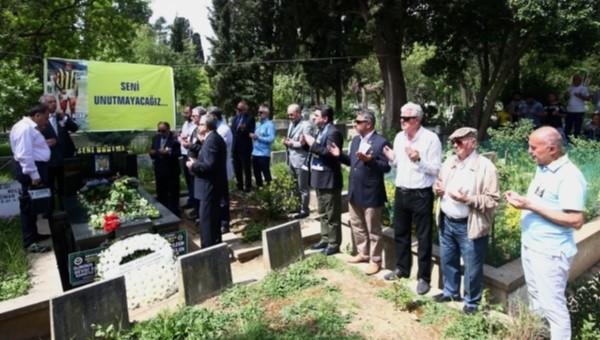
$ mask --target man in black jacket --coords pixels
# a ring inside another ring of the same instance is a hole
[[[74,157],[75,151],[75,145],[69,133],[78,131],[78,126],[72,118],[61,110],[57,110],[57,101],[53,94],[45,94],[40,98],[40,103],[47,105],[50,113],[48,123],[42,131],[42,133],[46,139],[51,151],[51,157],[48,163],[48,182],[53,195],[58,195],[59,208],[64,211],[64,206],[62,198],[64,194],[64,159]],[[51,205],[48,214],[52,213],[54,206]]]
[[[149,154],[153,160],[155,173],[157,197],[158,201],[170,210],[174,215],[179,216],[179,204],[180,186],[179,175],[180,173],[179,160],[181,153],[180,145],[177,139],[170,130],[170,124],[167,122],[158,122],[157,133],[152,139],[152,145]]]
[[[315,108],[313,118],[318,130],[316,137],[306,134],[302,136],[308,146],[311,159],[310,166],[310,186],[316,189],[318,204],[318,212],[321,216],[321,241],[312,245],[311,249],[322,249],[323,254],[330,255],[338,253],[341,240],[341,192],[343,185],[341,166],[337,158],[330,154],[328,147],[334,144],[341,148],[343,147],[343,136],[333,123],[333,109],[328,105],[320,105]]]
[[[251,165],[251,155],[253,148],[253,142],[249,135],[255,131],[255,123],[254,118],[247,113],[248,109],[248,104],[243,100],[238,103],[236,110],[236,115],[233,119],[231,128],[234,137],[233,141],[232,154],[233,163],[237,184],[237,189],[242,190],[247,192],[251,191],[252,186]]]
[[[197,159],[191,159],[185,164],[195,177],[194,188],[195,194],[195,198],[199,200],[199,229],[202,249],[221,243],[222,239],[220,215],[220,205],[223,193],[227,185],[227,176],[226,165],[227,149],[224,139],[216,132],[218,120],[215,115],[208,113],[201,117],[197,133],[202,145],[197,157]]]
[[[376,274],[381,268],[383,242],[381,225],[382,219],[382,209],[387,199],[385,189],[384,174],[390,171],[391,167],[383,151],[384,146],[391,146],[387,139],[375,131],[375,114],[371,111],[362,111],[356,117],[354,124],[355,129],[359,134],[352,139],[349,155],[344,154],[336,145],[331,145],[330,150],[333,155],[339,158],[342,163],[348,165],[350,169],[348,196],[350,221],[351,227],[358,251],[357,255],[347,262],[351,263],[370,262],[365,272],[368,275]]]

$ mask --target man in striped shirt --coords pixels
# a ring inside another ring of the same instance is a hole
[[[76,74],[73,68],[72,62],[66,61],[64,69],[58,70],[55,76],[55,83],[57,87],[59,92],[60,104],[61,109],[65,114],[67,111],[67,102],[68,102],[70,110],[71,115],[74,117],[78,92],[78,87]]]

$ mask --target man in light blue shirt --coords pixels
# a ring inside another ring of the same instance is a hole
[[[265,105],[261,105],[258,112],[259,122],[256,126],[254,133],[250,133],[250,137],[253,141],[252,160],[252,164],[256,185],[260,188],[263,184],[263,177],[265,182],[268,184],[272,179],[270,171],[271,147],[275,138],[275,126],[269,119],[269,107]]]
[[[529,187],[526,198],[513,191],[506,192],[505,196],[509,203],[522,211],[521,219],[522,229],[522,244],[521,257],[532,310],[542,313],[550,325],[552,339],[571,339],[571,323],[565,295],[565,291],[570,267],[577,250],[572,231],[581,228],[584,222],[584,214],[586,190],[586,181],[581,172],[569,159],[562,149],[563,142],[560,133],[553,127],[544,126],[534,131],[529,137],[529,152],[539,166]]]

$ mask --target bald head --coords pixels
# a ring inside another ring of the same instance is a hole
[[[532,133],[529,138],[529,152],[533,157],[537,164],[542,165],[547,165],[559,158],[563,155],[563,141],[561,135],[555,128],[547,126],[539,128]]]

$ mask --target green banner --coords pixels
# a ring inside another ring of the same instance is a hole
[[[45,65],[45,92],[56,95],[59,109],[72,117],[79,126],[80,131],[152,130],[156,129],[158,121],[165,121],[174,126],[176,110],[174,91],[173,71],[171,67],[165,66],[121,63],[116,63],[48,58]]]

